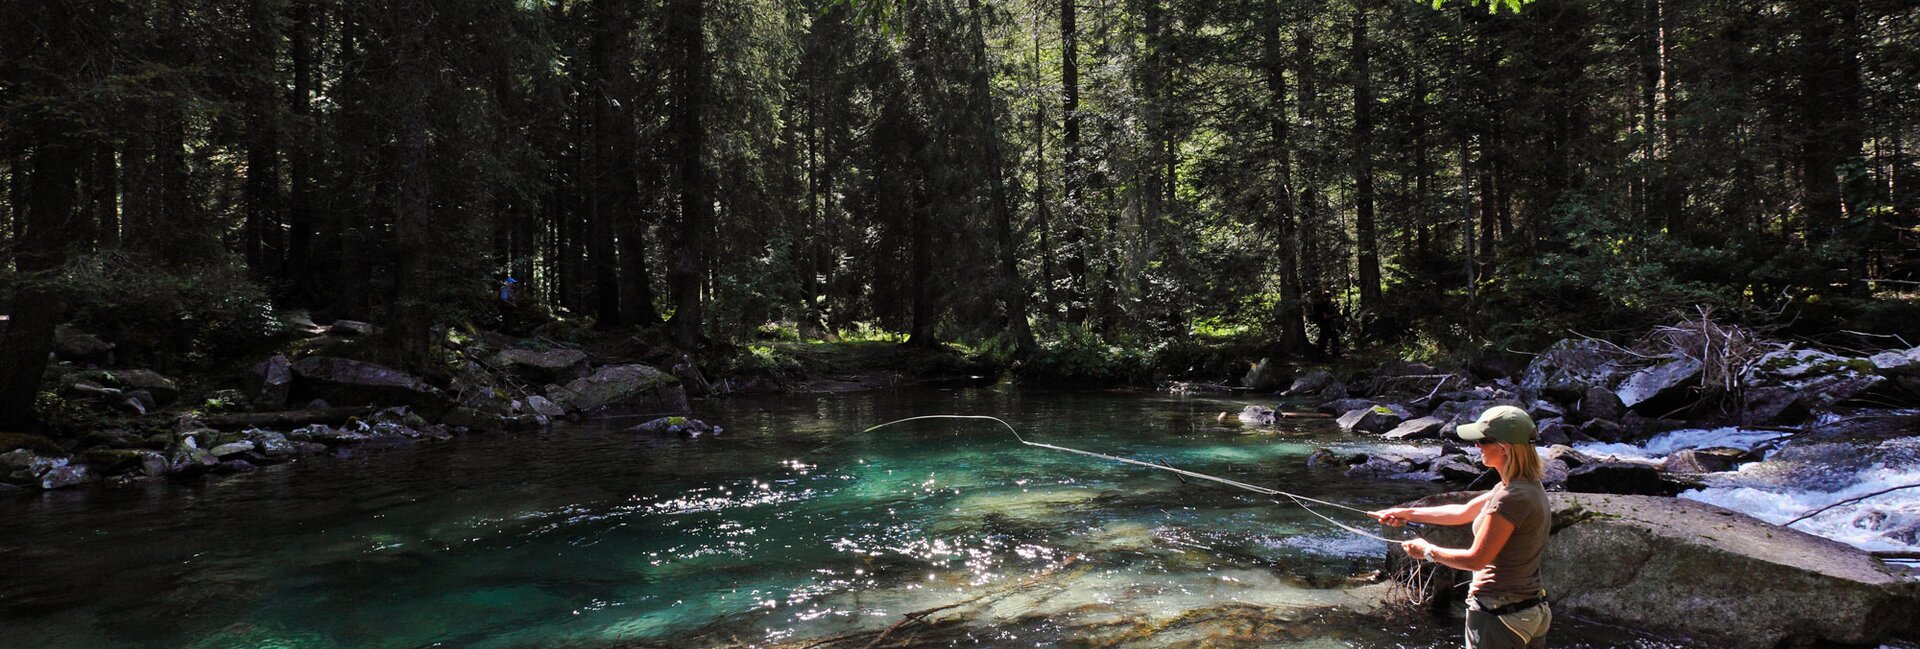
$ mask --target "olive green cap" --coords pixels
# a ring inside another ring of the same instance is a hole
[[[1488,438],[1501,442],[1512,444],[1523,444],[1532,443],[1536,427],[1530,416],[1522,409],[1512,406],[1502,406],[1491,407],[1483,412],[1475,422],[1458,426],[1456,432],[1461,439],[1470,441]]]

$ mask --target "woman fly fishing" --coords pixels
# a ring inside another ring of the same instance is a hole
[[[1496,406],[1485,411],[1475,422],[1457,427],[1460,438],[1477,443],[1485,464],[1500,473],[1500,485],[1464,504],[1409,508],[1393,508],[1371,512],[1383,525],[1398,526],[1411,522],[1445,525],[1472,524],[1473,540],[1468,548],[1442,548],[1420,538],[1401,543],[1408,556],[1472,572],[1465,632],[1467,649],[1529,649],[1542,647],[1552,619],[1539,571],[1551,525],[1551,513],[1541,481],[1542,465],[1533,443],[1535,424],[1525,411],[1511,406]]]

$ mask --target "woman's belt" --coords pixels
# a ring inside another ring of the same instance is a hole
[[[1497,616],[1518,612],[1546,603],[1545,596],[1540,596],[1519,601],[1496,607],[1488,607],[1482,606],[1475,600],[1475,608],[1487,613]]]

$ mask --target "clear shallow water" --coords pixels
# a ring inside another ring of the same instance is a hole
[[[699,415],[728,429],[722,436],[690,440],[621,434],[611,422],[310,460],[199,484],[70,490],[0,500],[0,645],[11,647],[632,647],[808,644],[812,639],[889,626],[910,612],[959,603],[932,636],[945,643],[988,646],[1118,646],[1443,647],[1458,642],[1455,622],[1377,609],[1383,586],[1369,579],[1381,562],[1383,544],[1354,536],[1295,508],[1215,486],[1182,483],[1169,474],[1022,446],[992,423],[922,422],[859,436],[856,431],[880,421],[929,413],[987,413],[1008,419],[1031,439],[1170,464],[1365,507],[1386,506],[1441,489],[1434,485],[1348,481],[1335,469],[1307,469],[1305,458],[1315,447],[1364,448],[1322,420],[1263,430],[1219,427],[1212,416],[1245,403],[1146,395],[970,390],[707,402]],[[1669,647],[1626,631],[1565,621],[1555,627],[1555,646]]]

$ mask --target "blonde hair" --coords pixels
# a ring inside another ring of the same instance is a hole
[[[1503,481],[1520,480],[1540,481],[1543,475],[1543,463],[1533,444],[1529,443],[1500,443],[1507,448],[1506,475],[1502,476]]]

